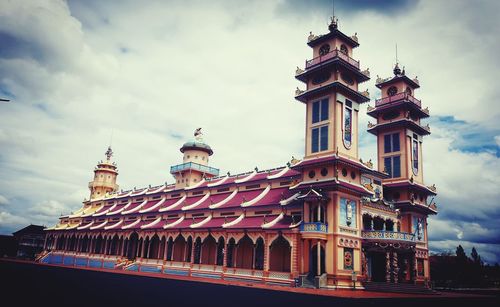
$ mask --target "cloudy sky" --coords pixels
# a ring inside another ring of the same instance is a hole
[[[197,127],[203,127],[206,141],[214,148],[213,166],[232,173],[283,166],[292,156],[302,157],[304,153],[304,106],[293,99],[295,87],[303,85],[294,79],[294,70],[312,56],[306,44],[308,33],[325,34],[331,10],[331,1],[266,0],[254,1],[123,1],[35,1],[0,0],[0,97],[11,99],[10,103],[0,103],[0,233],[10,233],[30,223],[52,225],[60,214],[77,210],[88,193],[87,185],[95,165],[111,141],[120,172],[118,182],[123,189],[173,182],[168,166],[181,162],[179,148]],[[356,32],[361,45],[354,53],[363,68],[370,68],[372,79],[359,89],[369,89],[373,100],[381,96],[374,85],[376,76],[389,77],[395,60],[394,44],[398,44],[399,61],[406,67],[407,74],[418,77],[422,86],[416,94],[430,110],[432,135],[424,139],[425,183],[438,185],[439,214],[429,220],[432,251],[454,250],[459,243],[468,249],[475,245],[483,258],[492,263],[500,261],[500,162],[499,88],[496,84],[500,59],[498,55],[500,22],[496,15],[500,8],[499,1],[337,1],[335,5],[341,30],[350,35]],[[368,119],[365,105],[360,112],[361,158],[375,159],[375,137],[364,132]]]

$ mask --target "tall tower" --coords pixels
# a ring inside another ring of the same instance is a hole
[[[393,72],[394,76],[386,79],[377,78],[376,85],[381,91],[381,98],[375,101],[375,107],[368,107],[368,114],[377,120],[376,124],[368,123],[368,131],[377,136],[378,167],[380,171],[384,171],[389,174],[389,178],[383,180],[384,196],[387,200],[394,202],[395,208],[399,209],[401,214],[401,231],[414,234],[417,242],[416,249],[416,260],[417,280],[429,277],[427,234],[427,215],[437,213],[436,205],[428,197],[437,195],[435,186],[428,187],[424,185],[423,157],[422,152],[423,137],[430,134],[429,125],[423,126],[420,119],[430,117],[428,108],[422,109],[421,101],[414,97],[415,90],[420,87],[417,77],[411,80],[396,62]]]
[[[90,190],[90,200],[104,197],[106,193],[116,192],[120,188],[116,183],[118,173],[117,166],[115,162],[111,162],[111,158],[114,154],[110,146],[105,153],[106,159],[107,160],[103,161],[101,160],[97,165],[94,170],[94,177],[93,181],[89,182],[88,186]]]
[[[306,105],[306,121],[305,154],[306,158],[335,152],[354,159],[358,160],[358,113],[360,104],[369,101],[369,92],[358,92],[358,85],[370,79],[368,70],[360,72],[360,63],[352,57],[354,48],[359,46],[356,35],[350,37],[339,31],[337,21],[333,17],[329,28],[329,33],[318,36],[309,33],[308,44],[313,50],[313,58],[305,62],[305,71],[297,67],[296,78],[306,84],[306,91],[297,88],[295,98]]]
[[[219,169],[208,166],[209,158],[213,153],[213,151],[210,146],[203,141],[201,128],[197,128],[194,134],[194,139],[185,143],[180,149],[183,154],[183,163],[178,165],[172,166],[170,171],[176,181],[176,189],[179,189],[195,185],[205,178],[211,178],[219,175]]]

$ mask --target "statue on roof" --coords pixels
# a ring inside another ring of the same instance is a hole
[[[199,142],[202,142],[203,140],[203,134],[201,130],[203,128],[197,128],[194,133],[195,140]]]
[[[108,161],[110,160],[113,155],[113,150],[112,152],[111,146],[108,146],[108,148],[106,152],[105,153],[106,156]]]

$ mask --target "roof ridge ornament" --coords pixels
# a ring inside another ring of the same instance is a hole
[[[194,131],[194,135],[196,142],[204,143],[203,142],[203,134],[201,130],[202,130],[202,128],[198,128]]]

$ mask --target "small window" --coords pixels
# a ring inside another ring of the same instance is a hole
[[[230,188],[228,187],[225,188],[217,189],[217,192],[225,192],[230,190]]]
[[[347,55],[348,53],[348,49],[345,44],[342,44],[340,47],[340,51],[345,54]]]
[[[172,193],[171,198],[176,198],[181,196],[181,194],[179,193],[175,193],[177,194],[173,194]]]
[[[356,173],[353,171],[351,171],[351,177],[353,180],[356,179]]]
[[[234,216],[235,214],[235,212],[221,212],[220,215],[223,216]]]
[[[325,44],[321,46],[319,50],[319,55],[322,56],[323,56],[329,53],[330,51],[330,46],[329,44]]]
[[[193,212],[192,217],[204,217],[205,213],[194,213]]]
[[[347,177],[347,175],[348,173],[346,168],[343,168],[341,172],[342,172],[342,176]]]
[[[406,94],[411,96],[412,95],[412,91],[410,87],[406,87],[405,92]]]
[[[387,91],[388,96],[393,96],[397,94],[397,88],[395,86],[391,86]]]
[[[322,168],[321,171],[321,175],[324,177],[328,175],[328,169],[326,168]]]
[[[192,193],[193,196],[197,195],[201,195],[205,192],[202,190],[201,191],[197,191]]]
[[[256,210],[255,215],[268,215],[272,213],[272,212],[271,210],[268,210],[264,211],[257,211]]]
[[[308,176],[311,180],[313,178],[317,175],[316,174],[314,170],[310,170],[312,171],[309,171]]]
[[[290,185],[292,182],[290,181],[282,181],[281,183],[280,181],[280,186]]]

